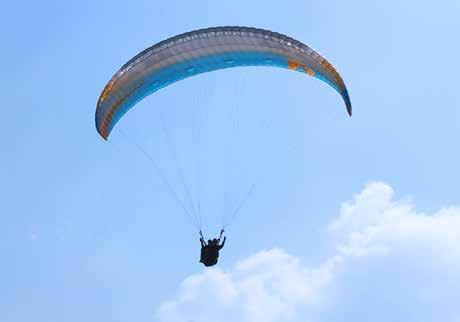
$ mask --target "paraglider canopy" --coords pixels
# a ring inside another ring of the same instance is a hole
[[[103,138],[107,139],[115,125],[128,110],[145,97],[154,92],[175,82],[194,75],[221,69],[242,66],[268,66],[286,68],[313,76],[326,82],[340,94],[344,100],[349,116],[353,113],[348,92],[344,82],[334,67],[322,56],[310,47],[295,39],[278,33],[262,29],[243,27],[215,27],[185,33],[160,42],[138,54],[126,63],[112,78],[105,87],[98,100],[95,120],[97,130]]]

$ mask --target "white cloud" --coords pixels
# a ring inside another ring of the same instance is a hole
[[[431,215],[416,212],[410,200],[394,200],[394,191],[386,184],[377,182],[370,184],[352,200],[343,204],[339,216],[330,224],[329,231],[337,246],[336,254],[316,267],[305,267],[300,259],[280,249],[265,250],[237,263],[233,268],[225,271],[218,268],[208,269],[199,274],[188,277],[181,285],[175,298],[161,304],[157,311],[158,320],[164,322],[200,322],[217,321],[266,322],[351,321],[457,321],[460,316],[457,291],[460,287],[460,208],[445,208]]]
[[[363,192],[356,196],[352,202],[348,202],[343,205],[339,217],[330,226],[330,230],[339,241],[339,253],[346,256],[371,256],[372,254],[385,255],[405,254],[409,256],[424,252],[436,256],[438,260],[444,260],[459,264],[460,260],[460,208],[444,208],[433,214],[429,215],[415,212],[411,200],[393,201],[393,189],[384,183],[370,183]]]
[[[312,307],[317,305],[317,292],[327,283],[331,277],[329,273],[330,265],[326,265],[321,269],[311,270],[303,267],[297,257],[287,254],[282,249],[271,249],[273,250],[262,251],[240,262],[231,271],[223,271],[219,268],[207,269],[202,273],[188,277],[182,284],[176,299],[162,304],[158,311],[159,320],[171,322],[188,321],[215,321],[218,316],[220,321],[285,321],[296,318],[300,307]]]

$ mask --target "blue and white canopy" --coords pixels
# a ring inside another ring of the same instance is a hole
[[[342,96],[350,117],[352,112],[351,104],[347,89],[341,77],[334,67],[322,56],[308,46],[296,40],[281,34],[266,30],[244,27],[215,27],[185,33],[165,40],[141,52],[126,63],[112,78],[105,87],[101,94],[97,104],[96,117],[96,127],[101,136],[106,140],[115,125],[128,110],[145,97],[154,92],[179,80],[202,73],[221,69],[242,66],[270,66],[287,68],[314,76],[326,82]]]

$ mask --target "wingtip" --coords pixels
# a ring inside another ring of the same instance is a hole
[[[349,116],[351,117],[352,115],[352,106],[350,98],[348,92],[349,91],[345,88],[341,94],[341,95],[343,99]]]
[[[105,141],[109,140],[108,139],[109,133],[106,132],[108,131],[104,131],[98,127],[97,126],[97,131],[102,139]]]
[[[101,133],[100,134],[103,139],[105,140],[103,141],[108,141],[108,138],[109,134],[106,130],[105,132]]]

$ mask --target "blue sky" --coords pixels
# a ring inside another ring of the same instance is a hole
[[[459,286],[459,266],[458,191],[460,155],[458,144],[460,49],[458,40],[460,6],[458,1],[403,1],[253,2],[175,1],[136,1],[12,2],[4,4],[0,23],[2,71],[2,151],[0,161],[0,286],[0,320],[6,322],[33,321],[208,321],[215,314],[244,321],[316,321],[367,321],[370,315],[390,318],[395,321],[427,320],[459,321],[453,305],[453,286]],[[117,69],[138,52],[167,37],[198,28],[224,25],[252,26],[277,31],[299,39],[319,51],[337,67],[348,86],[355,114],[348,118],[339,95],[318,80],[284,70],[256,68],[227,70],[201,75],[173,85],[144,100],[124,118],[108,143],[99,138],[94,126],[95,105],[103,87]],[[199,246],[196,233],[150,163],[132,144],[137,141],[151,154],[179,195],[186,198],[173,156],[176,152],[196,203],[199,198],[206,220],[205,235],[218,233],[220,214],[231,212],[248,188],[255,183],[253,194],[228,231],[228,241],[218,268],[206,271],[198,263]],[[266,316],[247,307],[256,296],[240,286],[250,281],[262,286],[299,284],[298,297],[281,296],[283,287],[266,291],[278,304],[263,300],[252,307],[280,307]],[[203,296],[219,299],[214,311],[204,310]],[[413,271],[430,284],[422,291]],[[283,266],[293,279],[287,281],[278,269]],[[386,310],[406,302],[408,310]],[[224,284],[234,293],[219,292]],[[266,278],[258,279],[261,270],[267,270]]]

